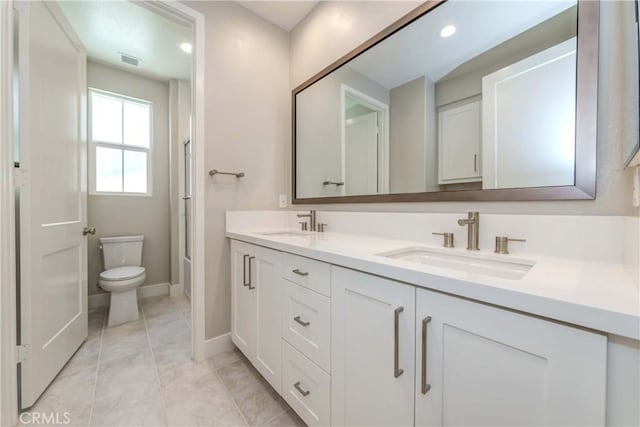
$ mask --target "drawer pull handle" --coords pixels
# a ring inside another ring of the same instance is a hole
[[[251,262],[254,258],[255,260],[255,256],[250,256],[248,259],[248,265],[249,269],[248,270],[249,272],[248,289],[251,290],[255,289],[255,286],[252,286],[252,266]]]
[[[292,319],[301,325],[305,327],[306,327],[310,325],[310,322],[306,321],[302,321],[300,316],[297,316]]]
[[[245,287],[250,285],[249,281],[248,283],[247,280],[247,259],[248,257],[249,259],[250,255],[246,254],[244,255],[243,256],[243,284]]]
[[[422,373],[421,380],[421,393],[425,394],[431,389],[431,385],[427,381],[427,327],[431,320],[432,320],[431,316],[428,316],[422,320],[422,350],[421,369]]]
[[[298,275],[303,276],[307,276],[310,274],[307,272],[303,272],[298,269],[294,269],[292,272]]]
[[[294,388],[303,396],[305,397],[311,393],[309,392],[311,391],[302,389],[300,385],[302,383],[299,381],[294,384]]]
[[[403,370],[399,366],[399,315],[404,311],[403,307],[399,307],[394,310],[394,377],[397,378],[403,374]]]

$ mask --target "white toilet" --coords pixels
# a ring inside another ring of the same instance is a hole
[[[99,275],[99,284],[102,289],[111,293],[108,326],[112,327],[127,322],[139,319],[139,314],[137,300],[137,289],[146,279],[145,269],[141,265],[144,236],[137,236],[105,237],[99,239],[102,251],[105,270]]]

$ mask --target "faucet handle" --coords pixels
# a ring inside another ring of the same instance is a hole
[[[327,225],[326,223],[318,223],[317,226],[318,230],[316,231],[321,232],[325,232],[325,227],[326,229]]]
[[[493,252],[500,254],[509,254],[508,247],[508,243],[509,241],[520,242],[526,242],[526,239],[511,238],[504,236],[496,236],[495,251]]]
[[[439,235],[443,236],[443,247],[450,248],[454,248],[454,234],[449,232],[434,232],[431,234],[435,235]]]
[[[308,223],[306,221],[302,221],[298,223],[301,225],[301,231],[308,231]]]

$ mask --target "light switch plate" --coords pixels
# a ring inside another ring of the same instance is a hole
[[[640,166],[636,166],[633,173],[633,187],[632,206],[635,207],[640,207]]]
[[[279,207],[282,208],[286,208],[287,206],[287,195],[283,194],[282,193],[279,197]]]

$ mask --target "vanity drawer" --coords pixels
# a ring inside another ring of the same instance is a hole
[[[330,346],[331,308],[330,299],[311,290],[284,279],[284,290],[285,304],[282,322],[283,328],[282,337],[297,349],[326,371],[330,373]]]
[[[296,412],[308,426],[323,426],[330,425],[330,394],[331,384],[329,375],[283,340],[282,345],[283,362],[282,395],[285,400]]]
[[[323,295],[330,296],[330,265],[326,263],[286,253],[283,253],[283,259],[284,277],[293,282],[313,290]]]

